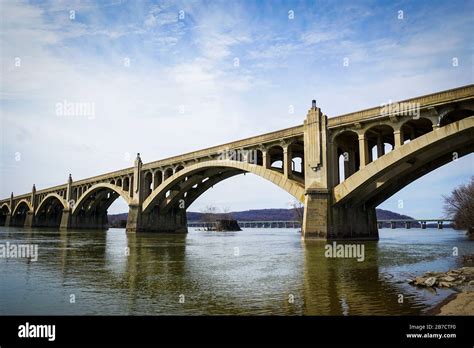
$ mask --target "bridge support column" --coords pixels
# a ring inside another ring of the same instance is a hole
[[[28,211],[26,216],[25,219],[24,225],[23,227],[29,228],[34,227],[34,212],[30,211]]]
[[[60,229],[67,229],[71,227],[72,223],[71,224],[72,219],[71,214],[71,210],[69,209],[63,209],[62,216],[61,215]]]
[[[395,130],[394,133],[394,148],[398,148],[398,147],[402,146],[402,137],[401,130]]]
[[[384,144],[382,138],[383,137],[379,134],[377,137],[377,158],[379,158],[385,154],[385,149]]]
[[[265,147],[261,147],[260,149],[262,152],[262,157],[263,167],[267,169],[271,167],[270,159],[270,155]]]
[[[311,189],[306,191],[305,199],[302,231],[304,239],[327,239],[328,233],[328,223],[329,219],[328,215],[329,211],[329,202],[330,198],[328,190],[322,189]]]
[[[339,240],[345,239],[350,240],[379,240],[375,208],[367,209],[363,207],[333,207],[331,204],[331,196],[329,191],[324,189],[312,189],[306,191],[302,231],[304,239],[316,239]]]
[[[126,230],[126,232],[129,232],[134,233],[140,231],[141,221],[141,206],[139,205],[130,205],[129,207],[129,211],[127,219]]]
[[[133,204],[129,205],[129,210],[126,228],[126,231],[130,233],[143,232],[172,233],[187,233],[187,218],[185,209],[179,209],[179,211],[172,211],[166,214],[160,214],[156,211],[152,211],[148,213],[143,213],[140,205]]]
[[[11,218],[12,218],[10,213],[9,212],[6,216],[5,222],[4,226],[7,227],[9,227],[11,223]]]
[[[358,138],[359,142],[360,165],[360,166],[359,170],[366,166],[369,162],[369,155],[368,142],[364,134],[359,134]]]
[[[284,155],[283,158],[283,167],[285,179],[291,177],[292,167],[292,163],[291,159],[292,155],[290,146],[289,144],[285,144],[283,148]]]
[[[426,229],[426,221],[421,221],[421,227],[422,229]]]
[[[9,204],[9,214],[8,214],[5,222],[5,226],[9,227],[14,225],[14,219],[13,214],[14,210],[13,199],[13,192],[11,192]]]

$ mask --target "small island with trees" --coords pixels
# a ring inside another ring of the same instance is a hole
[[[218,210],[215,206],[209,205],[201,211],[201,221],[205,223],[205,229],[213,231],[241,231],[241,229],[237,221],[238,220],[233,219],[232,214],[228,211],[231,210],[227,207],[223,208],[223,212],[220,214],[217,213]]]

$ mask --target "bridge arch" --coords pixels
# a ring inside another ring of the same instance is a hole
[[[55,200],[61,204],[63,208],[66,208],[68,204],[64,198],[58,194],[56,193],[49,193],[43,198],[37,208],[36,207],[35,215],[37,215],[39,211],[45,207],[46,205]]]
[[[411,118],[402,123],[400,127],[401,137],[401,143],[402,145],[419,137],[432,131],[433,129],[433,123],[431,119],[423,117],[418,118]]]
[[[277,170],[283,172],[284,160],[284,150],[282,146],[278,144],[274,144],[269,147],[267,151],[267,155],[269,156],[269,164],[272,169]]]
[[[387,124],[377,124],[367,128],[364,132],[364,137],[367,142],[368,149],[369,153],[369,162],[371,162],[378,158],[382,156],[387,152],[390,152],[395,146],[394,129],[391,125]],[[391,145],[391,150],[386,151],[386,145]]]
[[[18,213],[19,211],[20,210],[26,207],[29,210],[27,211],[32,211],[33,209],[33,208],[30,202],[26,199],[21,199],[21,200],[17,202],[13,211],[12,215],[14,215]]]
[[[338,132],[333,136],[333,143],[335,148],[337,161],[336,160],[337,165],[336,178],[340,183],[358,171],[360,164],[358,133],[354,130],[346,129]]]
[[[219,182],[232,176],[249,172],[259,176],[272,182],[292,195],[300,201],[304,201],[304,185],[294,180],[288,179],[282,174],[274,170],[265,168],[261,166],[244,162],[225,160],[212,160],[201,162],[188,166],[165,180],[143,201],[142,212],[149,213],[157,204],[164,208],[169,209],[177,201],[179,197],[187,200],[186,206],[188,206],[203,193],[208,189]]]
[[[102,229],[107,227],[108,222],[107,211],[110,206],[117,198],[122,197],[128,205],[132,202],[128,192],[117,186],[109,183],[97,183],[90,186],[88,190],[84,192],[78,200],[73,206],[71,213],[71,227],[80,228],[85,228]]]
[[[68,203],[66,201],[63,197],[56,193],[50,193],[44,197],[38,206],[35,212],[35,226],[40,227],[58,227],[60,226],[63,210],[63,209],[68,207]]]
[[[6,222],[7,217],[11,212],[9,205],[6,203],[2,203],[4,204],[0,205],[0,226],[4,226]]]
[[[346,203],[353,205],[363,205],[369,207],[375,207],[410,183],[456,158],[461,157],[474,151],[474,116],[472,116],[439,128],[423,135],[395,149],[381,158],[371,163],[335,187],[333,200],[336,206],[341,206]],[[457,157],[452,157],[455,152]]]
[[[4,203],[0,205],[0,210],[4,211],[8,211],[6,212],[11,213],[11,209],[8,203]]]
[[[26,199],[21,199],[15,206],[15,207],[11,216],[11,221],[10,225],[13,226],[24,226],[25,221],[28,213],[33,211],[33,208],[30,202]]]
[[[128,192],[115,185],[107,183],[99,183],[93,185],[83,193],[80,197],[77,202],[75,202],[72,210],[72,214],[75,215],[80,211],[91,197],[93,195],[99,193],[109,193],[113,192],[116,194],[115,198],[111,201],[109,205],[113,203],[114,200],[120,196],[125,200],[127,204],[130,204],[131,199],[130,198]],[[97,202],[95,197],[93,202]],[[106,197],[104,194],[102,198]],[[112,197],[107,197],[109,199]]]
[[[147,197],[153,190],[153,175],[152,171],[149,170],[144,173],[144,189],[145,197]]]

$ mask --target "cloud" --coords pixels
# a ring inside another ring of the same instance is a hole
[[[152,28],[152,27],[168,25],[169,24],[173,24],[178,22],[178,17],[179,13],[169,12],[164,11],[170,6],[168,5],[158,5],[152,7],[149,12],[144,22],[145,27]]]
[[[446,10],[443,17],[426,20],[426,10],[409,12],[410,25],[388,20],[380,8],[337,6],[323,2],[315,9],[301,9],[295,5],[295,20],[288,22],[286,5],[270,9],[259,3],[160,2],[159,6],[143,2],[64,2],[43,3],[2,2],[1,7],[1,99],[2,145],[0,161],[0,196],[29,191],[34,180],[39,188],[64,182],[69,172],[77,179],[130,166],[129,154],[140,152],[146,162],[302,123],[311,99],[316,97],[324,112],[332,116],[379,104],[389,99],[395,100],[454,87],[472,81],[467,44],[473,21],[463,14],[463,8]],[[56,116],[55,104],[65,100],[72,102],[89,102],[95,105],[95,118]],[[215,194],[234,195],[238,206],[250,198],[246,192],[234,193],[232,183],[247,181],[251,189],[262,187],[251,175],[218,185],[224,188]],[[263,188],[259,207],[287,205],[288,197],[280,189]],[[461,65],[455,69],[450,64],[454,54],[460,58]],[[218,196],[210,193],[202,198],[203,205]],[[350,67],[342,67],[343,57],[350,57]],[[71,9],[76,10],[76,19],[71,21],[68,14]],[[16,151],[22,153],[22,162],[14,161]],[[295,114],[288,114],[289,104],[295,108]],[[184,11],[184,18],[179,19],[179,11]],[[20,57],[21,66],[14,65]]]

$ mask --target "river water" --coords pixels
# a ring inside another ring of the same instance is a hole
[[[0,244],[38,244],[38,258],[37,262],[24,258],[0,258],[0,314],[51,315],[224,315],[416,315],[424,313],[448,296],[453,290],[430,291],[409,286],[405,280],[427,271],[442,271],[462,266],[461,256],[474,253],[474,242],[469,242],[463,232],[450,229],[381,229],[379,242],[364,242],[364,261],[360,262],[353,258],[326,258],[324,242],[302,242],[296,229],[247,229],[237,232],[211,232],[190,228],[188,235],[127,234],[124,229],[110,229],[106,231],[76,231],[32,230],[0,227]],[[453,255],[453,248],[457,248],[458,256]]]

